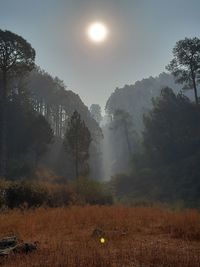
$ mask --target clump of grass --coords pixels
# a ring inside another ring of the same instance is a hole
[[[181,239],[186,240],[195,240],[199,241],[200,239],[200,213],[196,210],[185,210],[187,211],[177,212],[172,212],[168,214],[167,220],[165,220],[162,227],[165,232],[170,234],[172,237]]]

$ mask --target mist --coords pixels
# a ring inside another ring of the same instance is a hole
[[[0,265],[14,267],[56,266],[79,267],[153,267],[200,267],[199,243],[200,239],[200,66],[200,0],[122,0],[17,0],[0,0],[0,187]]]

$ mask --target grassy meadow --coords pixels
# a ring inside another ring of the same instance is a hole
[[[193,210],[174,212],[164,208],[151,207],[95,206],[74,206],[66,208],[42,208],[26,210],[9,210],[0,214],[0,231],[1,237],[12,234],[16,234],[22,239],[28,241],[39,241],[39,249],[33,253],[27,254],[14,254],[7,257],[0,258],[0,265],[12,267],[34,267],[38,266],[43,267],[47,266],[56,267],[144,267],[193,267],[200,266],[200,212]],[[105,244],[100,242],[101,237],[105,238]]]

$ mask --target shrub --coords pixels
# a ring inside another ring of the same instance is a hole
[[[85,177],[80,177],[77,182],[76,180],[75,186],[75,189],[78,197],[78,201],[83,203],[84,204],[86,203],[94,205],[99,204],[99,205],[112,204],[113,202],[112,196],[108,189],[107,189],[105,185],[95,180],[90,179]]]
[[[8,182],[4,180],[0,180],[0,208],[1,208],[6,205],[6,191],[9,185],[9,182]]]
[[[97,181],[82,177],[75,183],[70,186],[69,184],[63,184],[43,182],[33,181],[22,181],[10,182],[4,185],[0,183],[0,206],[5,205],[11,208],[22,207],[25,203],[27,207],[37,207],[43,205],[53,207],[57,207],[64,206],[72,204],[88,204],[97,205],[112,204],[113,201],[112,196],[109,191],[104,184],[97,182]]]
[[[27,203],[28,207],[33,207],[40,206],[45,203],[47,202],[48,196],[48,192],[46,188],[40,184],[39,183],[31,182],[19,181],[21,182],[14,182],[10,184],[6,191],[6,200],[8,207],[12,208],[17,207],[25,203]]]
[[[75,202],[76,196],[75,198],[75,193],[69,185],[63,184],[57,184],[40,182],[34,181],[30,182],[24,181],[20,181],[16,182],[10,182],[6,187],[0,186],[0,206],[1,204],[1,193],[4,187],[4,202],[9,208],[13,208],[18,207],[26,203],[28,207],[35,207],[45,205],[52,207],[56,207],[68,205]]]
[[[68,185],[64,184],[60,185],[61,184],[45,184],[47,188],[48,192],[48,197],[47,202],[46,204],[51,207],[55,207],[64,206],[74,203],[76,198],[76,195],[72,188]]]

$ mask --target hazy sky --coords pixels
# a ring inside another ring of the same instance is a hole
[[[121,87],[146,77],[155,76],[164,71],[172,56],[172,49],[177,41],[186,37],[200,37],[200,0],[0,0],[0,28],[12,31],[22,36],[33,45],[36,51],[36,63],[52,75],[61,78],[70,89],[79,94],[87,106],[97,102],[103,107],[111,93],[117,87]],[[109,38],[102,45],[96,45],[87,39],[86,32],[87,25],[96,20],[104,22],[109,27]]]

